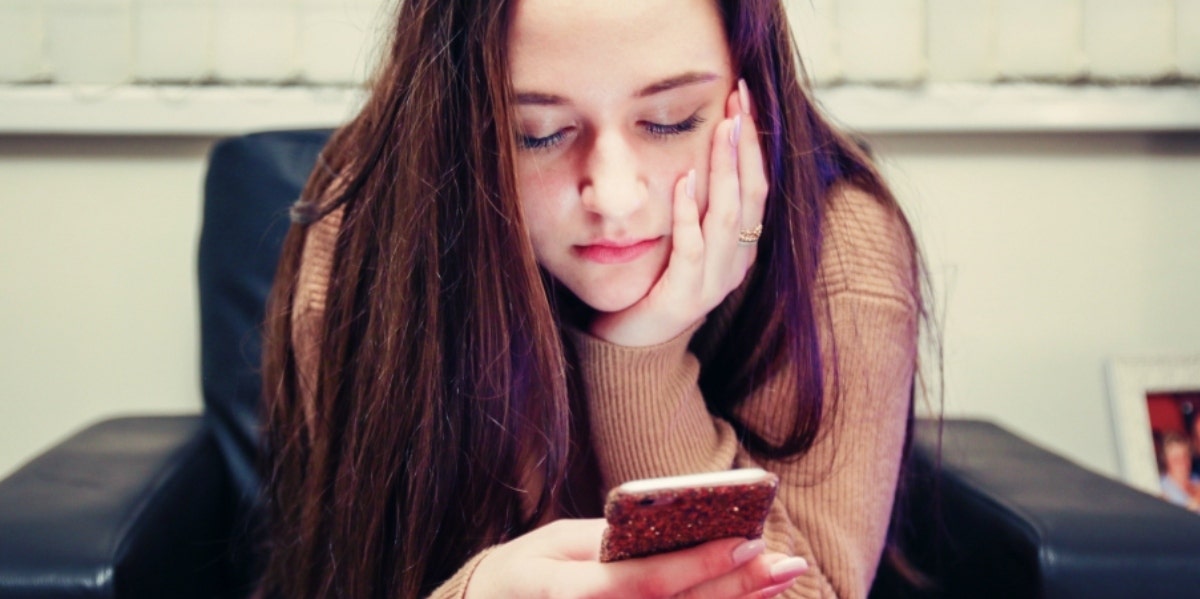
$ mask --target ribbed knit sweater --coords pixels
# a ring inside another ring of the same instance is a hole
[[[576,349],[586,392],[592,448],[599,467],[600,479],[568,481],[572,489],[593,489],[597,498],[624,480],[756,466],[778,473],[781,484],[763,534],[770,550],[806,558],[811,568],[786,592],[785,597],[866,597],[883,550],[897,480],[915,369],[917,333],[912,251],[900,217],[861,191],[840,185],[833,190],[826,218],[815,294],[828,399],[837,391],[836,409],[824,415],[817,442],[802,458],[786,461],[756,461],[738,442],[730,424],[708,412],[697,383],[701,365],[687,347],[699,324],[672,340],[656,346],[635,348],[614,345],[579,331],[567,332]],[[293,340],[302,398],[316,381],[320,331],[335,241],[343,217],[340,208],[311,226],[307,232],[293,315]],[[800,399],[793,370],[785,368],[737,408],[740,419],[770,440],[779,440],[790,430]],[[437,599],[461,597],[484,552],[468,561],[432,595]],[[720,339],[739,295],[737,291],[708,316]]]

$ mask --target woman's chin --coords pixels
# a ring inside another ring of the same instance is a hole
[[[625,287],[619,290],[613,289],[599,290],[589,293],[576,293],[577,297],[594,310],[603,313],[613,313],[620,312],[634,305],[646,295],[647,290]]]

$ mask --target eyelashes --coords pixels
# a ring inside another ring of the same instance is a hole
[[[646,121],[639,121],[638,125],[644,129],[650,136],[661,139],[667,139],[695,131],[706,120],[697,113],[693,114],[682,121],[670,124],[663,124]],[[534,151],[550,149],[560,144],[567,136],[575,131],[576,127],[567,127],[547,136],[538,137],[521,134],[517,135],[517,144],[520,149]]]
[[[567,135],[568,129],[562,129],[548,136],[542,137],[536,137],[519,134],[517,142],[519,148],[525,150],[540,150],[552,148],[562,141]]]
[[[699,127],[705,120],[696,113],[686,119],[677,123],[664,125],[650,122],[643,122],[642,125],[649,134],[658,137],[665,138],[693,131]]]

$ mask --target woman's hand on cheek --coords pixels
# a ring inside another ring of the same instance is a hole
[[[711,147],[710,172],[705,174],[692,171],[675,184],[673,202],[672,248],[666,269],[644,298],[625,310],[597,315],[591,326],[591,334],[612,343],[629,346],[649,346],[669,341],[703,318],[741,284],[756,256],[757,243],[739,243],[740,232],[753,230],[762,220],[768,188],[757,130],[748,110],[741,110],[744,103],[748,106],[744,84],[740,84],[741,93],[734,91],[726,102],[726,118],[716,128]],[[695,177],[708,176],[708,206],[702,217],[695,196]]]
[[[808,569],[803,560],[765,552],[763,542],[740,539],[723,539],[687,549],[645,558],[600,564],[598,557],[605,522],[601,519],[590,520],[559,520],[495,548],[478,565],[472,576],[465,594],[468,599],[533,597],[646,598],[713,598],[772,597],[779,594]]]

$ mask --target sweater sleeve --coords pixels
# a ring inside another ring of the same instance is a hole
[[[473,556],[452,576],[429,595],[427,599],[462,599],[465,595],[471,577],[478,566],[482,561],[495,547],[481,551]]]
[[[827,217],[818,284],[818,325],[826,383],[825,408],[816,444],[797,460],[756,462],[739,444],[729,423],[708,413],[698,386],[699,362],[686,348],[694,329],[662,345],[644,348],[619,347],[578,331],[572,333],[581,364],[596,454],[606,489],[631,479],[760,465],[780,475],[781,486],[763,535],[773,550],[806,558],[811,568],[788,590],[788,597],[866,597],[885,542],[904,440],[916,357],[916,316],[911,246],[901,220],[865,193],[843,190],[833,200]],[[770,440],[781,439],[790,429],[800,401],[792,370],[785,369],[739,406],[739,417]]]

